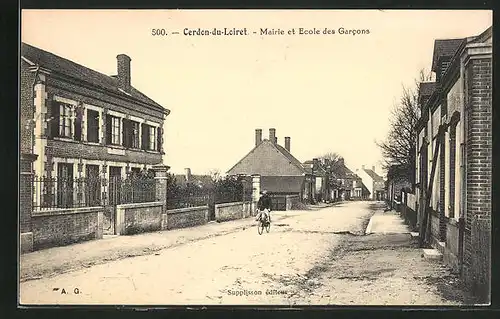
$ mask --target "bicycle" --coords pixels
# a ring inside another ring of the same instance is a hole
[[[265,228],[268,234],[270,230],[270,225],[271,223],[269,217],[269,212],[267,213],[265,213],[260,216],[259,221],[258,227],[257,227],[259,235],[263,235],[262,234]]]

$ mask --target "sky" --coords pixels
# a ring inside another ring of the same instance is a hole
[[[279,144],[284,145],[284,136],[291,136],[291,153],[302,162],[333,151],[343,156],[348,167],[353,171],[363,165],[381,170],[381,152],[374,142],[384,140],[389,128],[389,114],[402,93],[403,85],[412,87],[421,69],[430,70],[434,40],[478,35],[492,24],[492,11],[474,11],[416,10],[410,11],[370,10],[135,10],[22,10],[20,40],[108,75],[116,74],[116,55],[124,53],[131,57],[131,85],[171,111],[165,122],[165,162],[175,174],[190,168],[193,174],[205,174],[212,170],[226,172],[253,148],[256,128],[263,129],[263,139],[268,137],[269,128],[275,128]],[[184,35],[184,30],[226,28],[246,29],[249,35],[194,36]],[[261,29],[282,29],[285,35],[260,35]],[[339,28],[350,30],[369,30],[369,34],[339,34]],[[320,34],[298,35],[299,28],[320,30]],[[166,36],[154,36],[151,29],[165,29]],[[325,28],[335,30],[335,34],[322,34]],[[289,29],[295,29],[295,34],[288,35]]]

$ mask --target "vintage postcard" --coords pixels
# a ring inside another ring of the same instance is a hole
[[[196,306],[200,305],[351,306],[378,305],[417,306],[468,306],[490,304],[492,125],[492,11],[481,10],[22,10],[19,58],[20,94],[19,305],[99,305]]]

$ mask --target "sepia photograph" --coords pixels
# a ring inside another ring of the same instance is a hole
[[[492,41],[493,11],[489,10],[87,10],[22,10],[20,14],[19,73],[19,146],[18,307],[71,305],[170,306],[425,306],[429,307],[486,306],[491,304],[492,116]]]

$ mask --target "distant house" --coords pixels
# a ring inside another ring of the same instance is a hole
[[[302,164],[306,172],[307,176],[311,176],[315,182],[310,184],[314,188],[309,193],[314,195],[313,201],[317,202],[326,201],[330,199],[327,192],[327,172],[319,159],[315,158],[316,159],[306,161]]]
[[[363,182],[363,180],[358,176],[357,176],[353,178],[353,190],[351,199],[364,200],[366,200],[370,198],[371,193],[370,191]]]
[[[363,164],[362,169],[356,171],[357,175],[361,178],[363,183],[367,188],[370,193],[369,199],[374,200],[385,200],[385,182],[383,178],[375,172],[375,168],[373,165],[371,169],[367,169]]]
[[[229,175],[244,175],[248,176],[257,174],[261,176],[261,189],[267,190],[272,196],[277,197],[288,195],[299,195],[302,201],[308,201],[312,196],[312,192],[314,184],[314,179],[312,175],[308,174],[302,163],[290,153],[290,137],[285,137],[285,148],[277,143],[276,130],[273,128],[269,128],[269,139],[262,139],[262,129],[256,129],[255,134],[255,144],[248,154],[235,164],[227,173]]]
[[[357,194],[354,191],[354,187],[355,185],[354,181],[360,178],[346,166],[343,158],[341,158],[332,164],[332,173],[330,177],[330,181],[333,186],[331,191],[333,194],[333,200],[348,200],[352,198],[355,198]],[[359,196],[362,195],[358,192]]]

